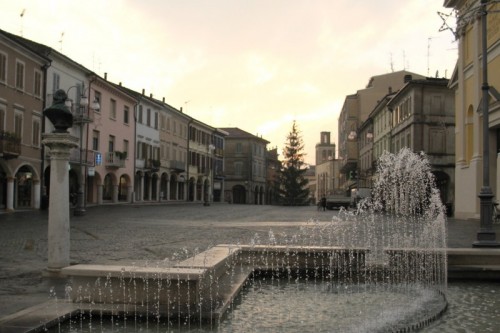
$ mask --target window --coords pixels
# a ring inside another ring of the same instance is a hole
[[[115,140],[115,136],[111,135],[109,136],[108,145],[108,151],[110,152],[114,152]]]
[[[241,143],[237,143],[236,146],[236,152],[238,153],[242,153],[242,145]]]
[[[16,88],[22,90],[24,90],[24,83],[25,67],[24,63],[19,61],[16,61]]]
[[[147,115],[146,124],[147,126],[151,126],[151,111],[148,107],[147,111]]]
[[[34,86],[33,91],[35,96],[39,97],[41,96],[42,86],[42,74],[40,71],[36,70],[35,69],[34,76]]]
[[[55,73],[53,73],[53,90],[52,88],[53,93],[58,90],[59,90],[60,84],[60,78],[59,74]]]
[[[138,112],[138,117],[137,115],[138,121],[141,125],[143,122],[143,106],[141,105],[139,105]]]
[[[7,55],[3,53],[0,53],[0,82],[4,82],[5,83],[7,79]]]
[[[158,114],[159,113],[155,112],[154,117],[154,128],[157,129],[158,129]]]
[[[100,104],[102,108],[101,101],[101,93],[99,91],[95,91],[94,96],[95,101]],[[101,110],[99,109],[95,109],[94,112],[98,112]]]
[[[235,162],[234,164],[234,168],[235,174],[236,176],[240,176],[242,175],[243,163],[241,162]]]
[[[116,119],[116,101],[114,99],[110,99],[110,118],[112,119]]]
[[[22,113],[18,112],[16,112],[14,118],[14,132],[16,136],[17,137],[22,139],[23,137],[22,133],[23,125],[23,117]]]
[[[165,130],[165,117],[164,115],[160,115],[160,126],[161,130]]]
[[[129,141],[127,140],[123,140],[123,152],[126,154],[124,155],[128,157],[129,145]]]
[[[95,130],[93,130],[92,147],[93,150],[95,151],[99,151],[99,140],[100,132]]]
[[[125,124],[129,124],[129,108],[128,106],[124,106],[124,122]]]
[[[32,145],[35,147],[39,147],[40,145],[40,123],[41,125],[40,118],[38,117],[33,117],[32,139]]]

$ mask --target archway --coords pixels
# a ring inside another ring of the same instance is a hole
[[[177,194],[177,176],[173,174],[170,177],[170,189],[169,187],[170,195],[170,200],[176,200],[178,199]]]
[[[127,201],[128,199],[128,193],[129,181],[129,177],[126,175],[122,175],[119,180],[118,195],[118,200],[121,201]]]
[[[111,174],[107,173],[104,179],[103,188],[103,200],[106,200],[111,201],[113,198],[113,180]]]
[[[7,174],[3,169],[1,165],[0,166],[0,207],[1,209],[5,209],[7,205]]]
[[[144,179],[143,184],[144,182],[144,188],[142,200],[149,200],[151,199],[150,195],[151,185],[151,176],[149,172],[146,172],[144,175]]]
[[[233,203],[238,204],[245,204],[246,202],[246,191],[244,186],[240,185],[234,185],[232,189]]]
[[[162,173],[160,183],[160,198],[161,200],[165,200],[170,197],[171,198],[169,191],[168,184],[168,174],[166,173]]]
[[[153,173],[151,177],[151,200],[156,201],[158,200],[158,177],[157,173]]]
[[[27,208],[32,206],[33,192],[33,174],[31,168],[28,166],[24,165],[17,171],[16,176],[16,186],[17,193],[16,200],[17,201],[16,208]]]
[[[194,178],[190,178],[189,180],[188,187],[189,188],[188,199],[190,201],[194,201],[195,191],[195,182]]]

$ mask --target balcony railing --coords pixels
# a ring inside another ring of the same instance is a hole
[[[95,164],[95,151],[91,150],[81,149],[75,148],[70,150],[70,163],[74,163],[79,164],[80,162],[80,155],[81,157],[81,161],[82,165],[89,166],[94,166]]]
[[[5,159],[10,158],[14,158],[18,157],[21,153],[21,140],[13,135],[12,133],[0,131],[0,152],[1,156]]]
[[[89,107],[77,107],[72,111],[73,117],[73,123],[78,124],[86,123],[90,123],[93,122],[94,114],[94,110]]]
[[[186,171],[186,167],[184,162],[177,160],[169,160],[168,163],[168,167],[171,169],[181,172]]]
[[[147,169],[151,169],[153,171],[158,171],[160,168],[161,164],[160,160],[151,159],[147,159],[145,164]]]
[[[110,168],[124,168],[125,166],[125,162],[126,156],[123,155],[123,153],[115,151],[116,152],[107,152],[106,155],[105,163],[105,167]]]

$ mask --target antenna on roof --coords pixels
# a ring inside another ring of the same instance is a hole
[[[60,41],[59,39],[60,47],[60,52],[62,52],[62,46],[64,34],[64,30],[61,34]]]
[[[394,65],[393,61],[392,52],[390,54],[390,64],[391,72],[394,72]]]
[[[20,13],[21,23],[20,36],[23,37],[23,18],[26,11],[26,9],[22,9],[22,12]]]

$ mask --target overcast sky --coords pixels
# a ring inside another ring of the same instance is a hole
[[[177,108],[183,107],[185,113],[214,127],[237,127],[271,141],[269,148],[277,146],[281,154],[294,119],[298,122],[305,144],[307,162],[314,164],[314,146],[320,141],[320,131],[330,131],[333,143],[337,143],[337,128],[338,118],[345,96],[365,87],[370,77],[404,69],[423,75],[450,77],[457,58],[457,45],[450,31],[438,32],[443,22],[437,12],[451,13],[449,9],[442,7],[444,0],[144,0],[89,0],[83,1],[59,0],[0,0],[1,15],[0,28],[54,48],[102,76],[105,71],[110,81],[121,84],[139,92],[143,90]]]

